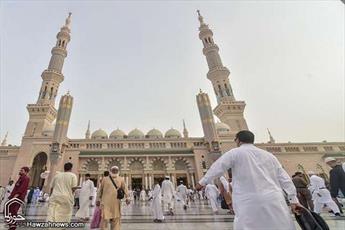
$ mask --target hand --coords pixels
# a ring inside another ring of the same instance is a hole
[[[195,187],[196,190],[199,191],[204,187],[198,183],[197,183]]]
[[[301,204],[297,203],[292,203],[290,204],[291,210],[295,215],[296,213],[298,216],[303,208],[303,206]]]
[[[100,201],[96,201],[96,206],[99,207],[100,205]]]
[[[129,205],[130,204],[130,200],[128,199],[126,199],[125,203],[126,201],[126,205]]]

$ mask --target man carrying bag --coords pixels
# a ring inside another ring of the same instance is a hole
[[[96,205],[100,206],[102,215],[102,224],[101,229],[108,229],[108,224],[110,221],[111,229],[114,230],[120,230],[121,222],[121,199],[125,198],[127,206],[130,202],[128,198],[128,193],[127,186],[123,178],[118,175],[120,169],[116,166],[112,166],[109,177],[104,177],[101,183],[97,196],[97,200]]]

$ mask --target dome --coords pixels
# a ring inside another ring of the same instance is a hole
[[[181,136],[180,132],[177,130],[172,128],[170,129],[165,133],[165,137],[168,138],[180,138]]]
[[[120,139],[124,138],[125,134],[126,136],[125,132],[119,129],[114,130],[110,135],[109,138],[112,139]]]
[[[94,131],[91,136],[92,139],[107,139],[108,137],[107,133],[103,130],[101,129],[97,129],[99,130]]]
[[[157,129],[153,129],[151,130],[147,133],[147,137],[152,138],[162,138],[163,136],[162,132]]]
[[[215,124],[217,132],[220,135],[228,135],[230,132],[230,128],[227,124],[220,122],[218,122]]]
[[[56,123],[55,121],[47,127],[42,131],[42,135],[45,136],[53,136],[55,128]]]
[[[129,132],[128,137],[129,138],[139,139],[140,138],[144,138],[144,133],[140,130],[136,128],[135,129]]]

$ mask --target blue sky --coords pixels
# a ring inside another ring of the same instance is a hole
[[[208,70],[205,58],[202,53],[202,44],[198,37],[198,23],[196,10],[200,9],[205,21],[214,32],[214,39],[220,48],[220,53],[223,63],[231,72],[230,79],[236,99],[247,101],[245,115],[249,128],[256,134],[258,142],[266,142],[268,138],[266,128],[270,129],[276,140],[280,142],[295,141],[299,142],[320,141],[345,141],[344,86],[344,5],[339,1],[168,1],[0,1],[1,46],[0,55],[0,138],[9,130],[8,143],[19,145],[28,119],[27,104],[36,102],[41,83],[41,72],[48,67],[51,48],[55,45],[57,32],[63,24],[68,12],[72,12],[72,34],[63,71],[66,80],[61,84],[58,98],[69,90],[75,99],[68,136],[72,138],[83,138],[89,119],[93,130],[103,128],[109,133],[118,127],[127,132],[137,127],[145,132],[153,128],[165,131],[172,127],[182,130],[182,119],[184,119],[191,136],[202,136],[202,129],[195,98],[200,88],[208,93],[214,108],[216,103],[212,86],[205,76]]]

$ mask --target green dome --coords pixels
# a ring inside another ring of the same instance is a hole
[[[180,132],[177,130],[172,128],[168,130],[165,134],[165,138],[180,138],[181,136]]]
[[[103,130],[101,129],[97,129],[99,130],[94,131],[91,136],[92,139],[108,139],[108,137],[107,133]]]
[[[147,137],[152,138],[162,138],[163,136],[162,132],[157,129],[152,129],[147,133]]]
[[[140,130],[136,128],[135,129],[129,132],[128,137],[128,138],[137,139],[144,138],[144,133]]]

